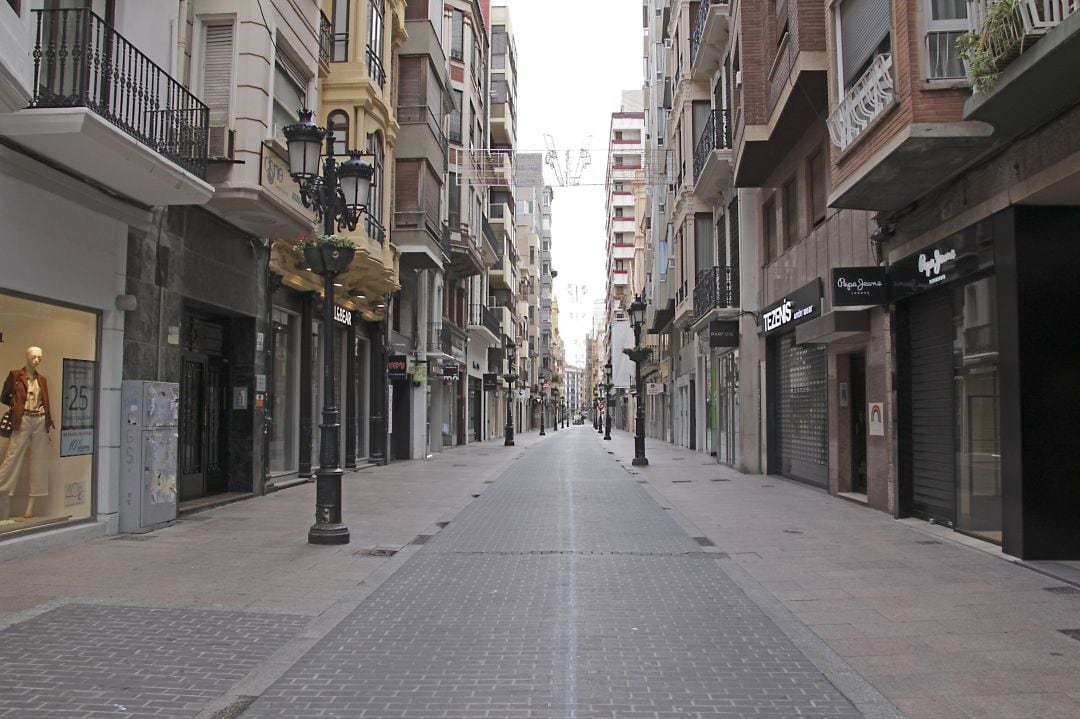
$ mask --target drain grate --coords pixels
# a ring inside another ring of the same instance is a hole
[[[1073,639],[1080,641],[1080,629],[1064,629],[1058,631]]]
[[[919,540],[914,543],[920,545],[939,545],[943,543],[939,540]]]
[[[707,537],[700,536],[691,538],[701,546],[706,547],[711,547],[716,546],[712,540]]]
[[[355,551],[352,555],[357,556],[384,557],[393,557],[398,551],[397,549],[382,547],[375,547]]]
[[[154,536],[148,535],[123,534],[113,537],[111,541],[129,541],[138,542],[149,541],[155,538]]]
[[[1052,587],[1045,587],[1044,590],[1055,594],[1066,595],[1080,595],[1080,588],[1072,586],[1056,586]]]
[[[412,545],[422,545],[426,544],[429,540],[433,538],[433,535],[421,534],[414,538],[409,544]]]

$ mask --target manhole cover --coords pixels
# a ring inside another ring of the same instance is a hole
[[[1056,586],[1052,587],[1045,587],[1044,589],[1049,592],[1062,595],[1080,595],[1080,588],[1069,586]]]
[[[943,543],[938,540],[921,540],[914,542],[918,545],[939,545]]]
[[[149,541],[155,538],[154,536],[144,535],[123,534],[113,537],[111,541],[131,541],[138,542]]]
[[[701,546],[708,547],[716,546],[714,542],[707,537],[699,536],[701,537],[693,537],[691,538]]]
[[[782,531],[785,533],[800,535],[805,533],[802,530],[786,529]]]

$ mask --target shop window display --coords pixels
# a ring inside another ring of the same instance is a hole
[[[97,316],[92,313],[0,294],[0,376],[5,377],[0,395],[0,413],[10,412],[10,436],[0,436],[0,536],[43,525],[88,518],[91,513],[91,485],[93,473],[96,424],[96,382]]]

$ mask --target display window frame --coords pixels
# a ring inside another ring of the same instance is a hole
[[[85,314],[93,323],[93,393],[93,437],[90,453],[71,456],[61,456],[61,429],[64,415],[63,408],[66,392],[63,370],[65,359],[87,360],[87,357],[64,357],[64,351],[52,352],[49,347],[41,347],[47,364],[56,366],[60,371],[41,372],[49,381],[50,409],[55,426],[50,432],[50,472],[63,460],[75,460],[79,457],[89,457],[85,494],[86,515],[34,522],[24,526],[13,525],[9,528],[0,529],[0,543],[31,535],[98,521],[99,470],[100,466],[99,445],[103,429],[102,420],[103,397],[101,352],[103,340],[103,313],[100,309],[0,287],[0,346],[9,347],[9,353],[18,354],[26,350],[9,335],[8,324],[4,317],[3,304],[9,299]],[[10,438],[4,438],[0,462],[6,453]],[[0,414],[11,408],[6,405],[0,405]],[[35,511],[39,511],[40,505],[36,503]],[[14,510],[11,518],[17,521]]]

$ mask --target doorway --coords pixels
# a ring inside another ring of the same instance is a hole
[[[696,391],[696,381],[692,377],[689,382],[689,426],[688,447],[692,450],[696,449],[697,442],[696,431],[697,431],[696,422],[697,418],[696,413],[697,398]]]
[[[851,492],[862,494],[867,494],[867,418],[866,385],[866,356],[863,351],[848,355],[849,364],[851,455]]]
[[[180,466],[178,495],[181,502],[227,491],[227,419],[225,391],[229,384],[225,322],[188,315],[185,319],[185,327],[188,344],[181,361],[179,442]]]

